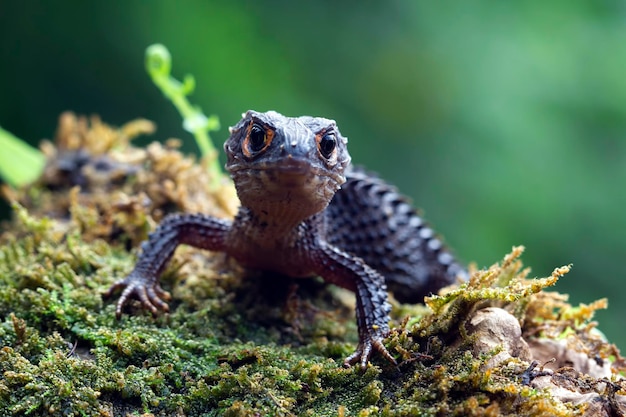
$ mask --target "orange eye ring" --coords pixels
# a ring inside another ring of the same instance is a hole
[[[266,128],[260,124],[253,121],[248,127],[245,139],[242,144],[242,151],[245,156],[249,158],[252,158],[265,151],[271,143],[274,136],[274,131]]]

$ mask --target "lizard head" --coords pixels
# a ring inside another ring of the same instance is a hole
[[[226,168],[233,178],[239,198],[244,206],[254,211],[275,212],[292,211],[303,219],[323,210],[331,200],[336,192],[345,181],[344,172],[351,160],[347,150],[347,139],[340,134],[335,121],[323,118],[305,116],[293,118],[284,116],[274,111],[264,113],[248,111],[238,123],[230,129],[231,135],[224,145],[227,156]]]

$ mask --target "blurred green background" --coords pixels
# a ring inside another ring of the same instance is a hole
[[[181,128],[180,118],[144,73],[144,50],[150,43],[163,42],[174,55],[174,76],[194,73],[198,87],[191,100],[221,117],[223,129],[214,136],[220,144],[243,111],[274,109],[288,115],[319,115],[337,119],[343,134],[349,137],[353,160],[379,172],[411,197],[462,260],[485,266],[497,261],[517,243],[527,246],[525,261],[534,276],[547,276],[556,266],[573,263],[575,268],[556,287],[577,303],[609,296],[610,310],[599,313],[600,327],[617,346],[626,347],[626,335],[621,331],[620,318],[626,315],[625,245],[626,117],[626,7],[622,1],[576,1],[568,0],[505,2],[353,1],[183,1],[42,1],[0,2],[0,126],[33,143],[53,135],[58,115],[65,110],[99,115],[107,122],[118,125],[138,116],[158,122],[160,140],[172,136],[191,139]]]

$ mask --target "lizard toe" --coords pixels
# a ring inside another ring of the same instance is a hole
[[[358,363],[361,369],[366,370],[368,362],[371,355],[374,350],[383,356],[386,360],[394,365],[397,365],[397,361],[393,357],[388,351],[382,342],[382,338],[370,338],[370,339],[359,343],[357,348],[354,353],[347,357],[344,361],[343,366],[347,368]]]
[[[109,296],[119,289],[124,288],[117,303],[115,312],[118,319],[122,316],[124,306],[128,304],[131,299],[138,299],[144,309],[148,309],[155,317],[160,311],[169,312],[169,306],[164,300],[169,300],[171,297],[169,293],[165,291],[157,284],[151,285],[144,279],[132,274],[127,277],[114,283],[104,295]]]
[[[356,349],[354,353],[353,353],[344,360],[343,365],[344,367],[348,368],[356,364],[360,364],[361,369],[364,370],[367,368],[367,364],[372,351],[372,345],[371,341],[367,341],[363,342],[360,342]]]

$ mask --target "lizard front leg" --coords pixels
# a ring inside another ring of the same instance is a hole
[[[103,296],[111,296],[115,291],[124,288],[116,307],[116,317],[121,318],[123,306],[133,297],[138,298],[142,305],[156,315],[159,310],[168,311],[168,304],[163,300],[169,300],[170,295],[162,289],[158,282],[159,277],[178,245],[186,244],[203,249],[218,251],[224,251],[226,236],[230,228],[231,222],[200,214],[176,214],[166,217],[160,225],[149,235],[149,239],[142,243],[142,252],[132,272],[126,277],[114,283]]]
[[[326,280],[355,292],[357,304],[356,315],[359,337],[359,342],[356,351],[345,359],[344,366],[348,367],[357,363],[363,368],[367,367],[368,360],[374,350],[378,351],[383,357],[395,365],[396,361],[387,350],[382,342],[389,332],[389,314],[391,310],[391,306],[388,301],[384,277],[366,264],[360,259],[329,245],[323,245],[319,251],[318,268],[317,272]]]

